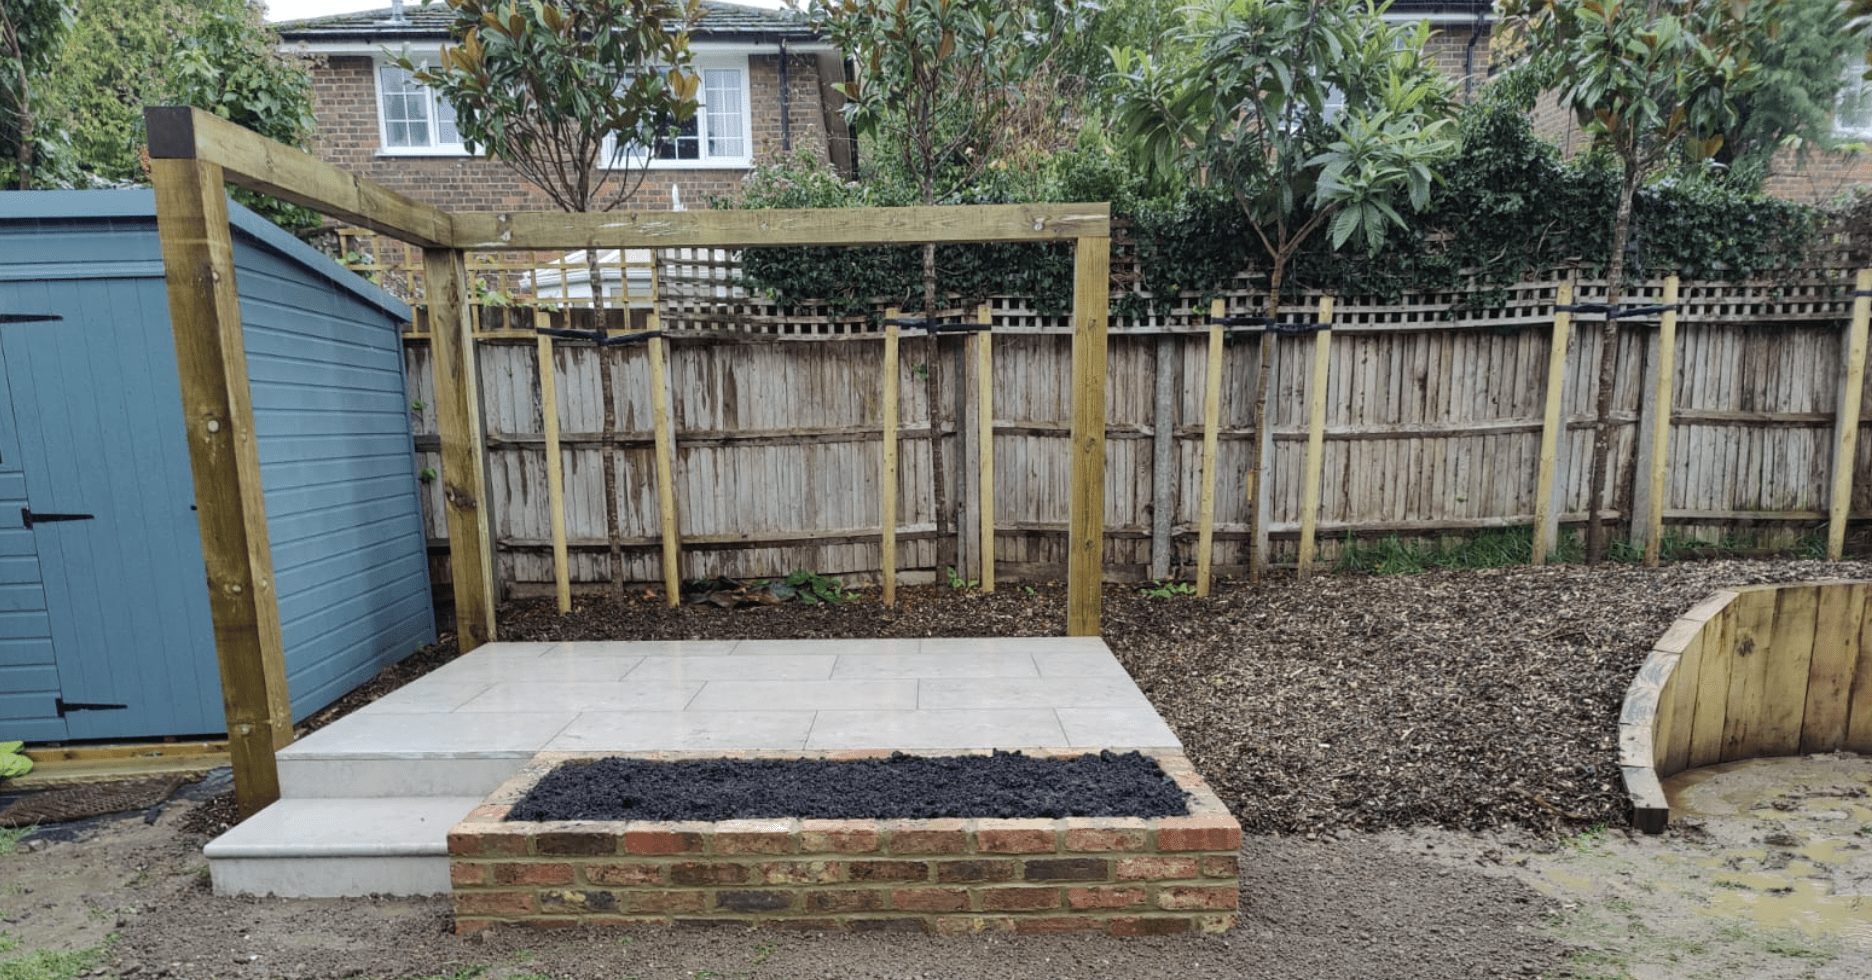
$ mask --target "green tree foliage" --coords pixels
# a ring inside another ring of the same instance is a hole
[[[45,118],[44,101],[45,73],[54,61],[72,20],[71,0],[8,0],[0,6],[0,188],[24,189],[56,185],[63,162],[58,159],[62,141],[57,138],[56,127]]]
[[[451,103],[465,144],[507,163],[567,212],[608,211],[628,201],[644,180],[652,154],[631,149],[652,147],[694,116],[699,77],[692,69],[688,32],[700,13],[694,0],[532,0],[518,3],[501,0],[445,0],[455,15],[438,65],[417,65],[406,53],[399,62]]]
[[[1785,148],[1801,156],[1814,149],[1834,149],[1840,146],[1833,133],[1833,122],[1845,72],[1856,48],[1863,48],[1864,40],[1850,26],[1842,5],[1834,0],[1787,0],[1781,4],[1749,4],[1752,31],[1769,40],[1752,45],[1754,70],[1740,81],[1735,95],[1736,121],[1722,130],[1723,140],[1714,157],[1741,179],[1758,182],[1771,172],[1776,152]]]
[[[874,151],[888,155],[919,203],[953,202],[1021,141],[1047,113],[1019,115],[1051,88],[1044,84],[1045,72],[1076,17],[1072,0],[802,0],[800,6],[812,24],[856,66],[853,79],[839,84],[848,120]],[[948,534],[950,511],[942,454],[934,453],[931,471],[939,563],[952,560],[953,539]],[[922,247],[922,306],[927,317],[937,316],[938,286],[937,248],[933,244]],[[937,374],[925,373],[926,395],[932,408],[931,445],[943,425]],[[931,331],[925,342],[926,357],[933,363],[939,353],[940,339]]]
[[[1516,29],[1525,32],[1536,76],[1551,81],[1561,105],[1572,112],[1595,145],[1619,162],[1619,184],[1609,243],[1607,303],[1616,308],[1621,302],[1636,191],[1653,169],[1679,152],[1704,160],[1720,150],[1724,131],[1738,123],[1737,99],[1754,70],[1753,46],[1768,41],[1764,29],[1782,0],[1718,3],[1695,0],[1507,0],[1504,6]],[[1618,320],[1607,316],[1603,330],[1588,503],[1587,560],[1594,563],[1604,556],[1606,540],[1602,509],[1611,443],[1610,421],[1617,352]]]
[[[1265,254],[1269,285],[1266,316],[1278,317],[1287,265],[1322,230],[1335,250],[1355,238],[1371,252],[1381,246],[1389,229],[1406,223],[1400,211],[1428,206],[1437,162],[1452,151],[1450,85],[1424,54],[1429,29],[1386,23],[1377,5],[1296,0],[1210,0],[1193,10],[1171,46],[1159,57],[1123,49],[1113,52],[1120,85],[1117,124],[1159,184],[1198,177],[1232,196]],[[1255,430],[1265,432],[1273,346],[1263,344],[1253,413]],[[1257,474],[1272,442],[1259,438],[1250,448],[1249,474]],[[1261,534],[1251,533],[1250,578],[1265,564]],[[1253,494],[1248,517],[1251,529],[1265,526],[1261,497]]]

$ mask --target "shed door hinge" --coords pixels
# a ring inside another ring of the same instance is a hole
[[[69,712],[80,711],[96,711],[123,710],[128,708],[128,704],[69,702],[60,697],[54,699],[57,717],[65,717]]]
[[[35,513],[29,508],[21,508],[21,518],[23,527],[30,529],[37,523],[65,522],[90,520],[94,519],[95,515],[78,513]]]

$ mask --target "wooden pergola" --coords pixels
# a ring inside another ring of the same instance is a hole
[[[1110,240],[1109,204],[1071,204],[570,214],[558,212],[449,212],[421,203],[198,109],[154,106],[145,110],[158,219],[237,796],[242,813],[250,813],[279,797],[275,751],[294,739],[225,195],[227,183],[273,196],[422,248],[434,361],[437,424],[457,628],[463,653],[497,637],[492,562],[465,253],[469,251],[854,246],[1073,241],[1075,245],[1073,318],[1067,633],[1096,636],[1100,621]]]

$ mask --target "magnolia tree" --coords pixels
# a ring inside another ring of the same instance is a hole
[[[1562,107],[1572,110],[1586,134],[1619,162],[1620,171],[1607,268],[1607,305],[1616,311],[1623,297],[1636,191],[1651,171],[1680,154],[1703,160],[1721,149],[1723,132],[1737,122],[1736,100],[1752,71],[1750,44],[1767,41],[1777,0],[1505,0],[1504,9],[1532,52],[1530,68],[1553,86]],[[1606,495],[1619,320],[1608,315],[1602,331],[1588,502],[1587,561],[1600,561],[1606,547],[1602,508]]]
[[[1210,0],[1190,9],[1172,44],[1153,57],[1126,48],[1112,52],[1119,85],[1117,121],[1158,183],[1199,182],[1224,190],[1235,199],[1267,258],[1268,287],[1265,316],[1279,317],[1288,264],[1303,246],[1323,232],[1335,250],[1350,243],[1376,250],[1391,227],[1404,224],[1403,212],[1427,207],[1438,162],[1454,151],[1449,84],[1423,53],[1428,29],[1385,22],[1379,5],[1291,0]],[[1253,417],[1257,434],[1265,431],[1273,346],[1262,344]],[[1259,530],[1266,520],[1259,492],[1251,495],[1250,528]],[[1249,471],[1259,474],[1268,440],[1251,442]],[[1251,575],[1266,564],[1258,533],[1252,533]]]
[[[1010,124],[1031,96],[1051,89],[1030,84],[1043,72],[1085,8],[1069,0],[793,0],[814,26],[855,65],[854,78],[838,85],[847,118],[877,153],[890,155],[926,205],[949,200],[972,183],[1018,139],[1019,127]],[[945,552],[954,546],[948,532],[950,516],[942,454],[937,449],[942,420],[935,370],[940,342],[933,331],[928,334],[924,378],[931,411],[932,477],[938,547]],[[924,316],[935,317],[938,306],[936,247],[922,247]]]
[[[488,0],[445,0],[456,16],[450,28],[453,43],[442,48],[437,65],[417,65],[405,54],[398,63],[450,103],[464,144],[505,162],[567,212],[608,211],[627,203],[639,188],[659,145],[695,116],[699,76],[692,70],[689,31],[699,15],[698,0],[528,0],[519,3]],[[587,273],[598,330],[604,323],[604,286],[597,248],[586,249]],[[621,534],[616,506],[605,507],[614,587],[622,594]],[[602,386],[602,436],[609,447],[616,433],[617,411],[611,385]],[[607,501],[617,500],[617,474],[614,453],[602,454],[603,483]]]

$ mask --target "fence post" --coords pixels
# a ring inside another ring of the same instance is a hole
[[[428,308],[447,528],[458,640],[462,654],[496,638],[492,570],[482,431],[472,313],[467,300],[467,277],[462,253],[456,249],[424,248],[424,299]]]
[[[1072,469],[1069,502],[1067,635],[1098,636],[1101,617],[1102,562],[1104,542],[1106,396],[1108,361],[1108,324],[1110,300],[1110,238],[1102,237],[1078,237],[1075,248],[1072,351],[1071,446]]]
[[[201,540],[238,811],[249,816],[280,797],[275,749],[293,740],[280,620],[264,501],[222,167],[189,159],[152,159],[158,225]]]
[[[1198,537],[1196,593],[1200,597],[1210,595],[1212,577],[1215,494],[1223,346],[1223,329],[1220,321],[1225,314],[1225,305],[1222,299],[1214,299],[1210,304],[1204,389],[1200,486],[1198,508]]]
[[[1178,477],[1178,457],[1175,444],[1175,385],[1180,345],[1177,337],[1162,333],[1156,341],[1153,401],[1151,572],[1152,580],[1167,580],[1173,575],[1175,500]]]
[[[899,328],[894,321],[901,315],[897,308],[886,309],[883,342],[881,411],[882,415],[882,436],[880,490],[880,554],[883,604],[894,607],[896,599],[896,547],[898,460],[898,356]]]
[[[1310,573],[1315,556],[1318,517],[1321,504],[1321,490],[1323,459],[1323,438],[1326,392],[1330,371],[1331,322],[1334,302],[1331,296],[1323,296],[1319,301],[1317,317],[1320,327],[1316,333],[1311,375],[1306,394],[1308,417],[1307,441],[1304,462],[1297,575],[1304,580]]]
[[[1643,478],[1634,489],[1632,532],[1635,542],[1642,544],[1645,566],[1655,567],[1660,561],[1664,512],[1669,502],[1669,442],[1675,375],[1675,337],[1678,315],[1675,309],[1680,293],[1680,278],[1673,274],[1665,280],[1662,302],[1666,308],[1661,314],[1657,332],[1652,337],[1648,360],[1650,367],[1645,384],[1644,404],[1640,407],[1650,424],[1640,426],[1637,465]]]
[[[1862,269],[1856,275],[1851,319],[1845,341],[1845,353],[1836,421],[1829,509],[1827,555],[1829,560],[1839,560],[1843,554],[1847,521],[1850,511],[1867,348],[1868,319],[1872,311],[1872,269]]]
[[[1560,503],[1556,498],[1556,459],[1564,435],[1563,400],[1566,362],[1570,330],[1571,312],[1563,308],[1572,305],[1574,298],[1574,283],[1570,278],[1558,284],[1546,376],[1543,421],[1535,493],[1535,508],[1532,538],[1531,563],[1543,565],[1557,538]]]
[[[666,364],[666,342],[661,336],[652,336],[647,342],[647,357],[650,377],[654,451],[656,458],[655,474],[659,509],[661,557],[666,606],[677,608],[681,600],[679,515],[677,511],[673,486],[675,455]],[[650,292],[651,306],[646,321],[646,330],[654,332],[660,329],[660,315],[657,308],[659,290],[655,254],[653,249]],[[628,273],[621,267],[621,282]]]
[[[978,307],[978,321],[985,328],[971,335],[975,345],[976,361],[975,365],[977,404],[978,497],[980,587],[983,592],[993,592],[995,588],[995,515],[992,344],[992,308],[986,303]]]
[[[563,458],[561,453],[554,345],[552,336],[541,335],[537,339],[537,358],[549,510],[552,556],[557,606],[561,614],[571,610],[569,562],[565,519],[563,476]],[[546,314],[536,311],[536,326],[546,319]]]

